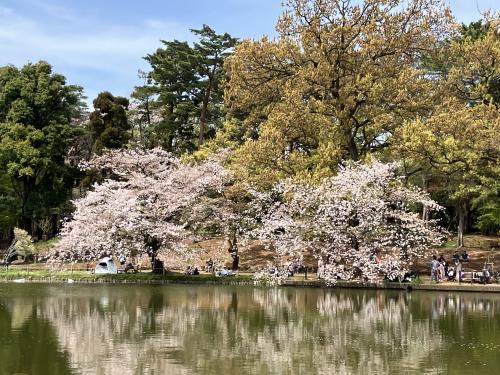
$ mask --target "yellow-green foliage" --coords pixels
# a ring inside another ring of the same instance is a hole
[[[15,244],[16,250],[19,255],[25,257],[33,253],[35,249],[34,246],[33,241],[31,237],[28,232],[22,229],[18,228],[14,228],[14,234],[16,243]]]
[[[286,10],[278,23],[279,37],[275,39],[245,40],[237,46],[234,54],[226,60],[227,82],[225,96],[230,115],[240,119],[239,125],[248,136],[236,151],[233,164],[244,180],[268,185],[283,177],[313,180],[335,173],[338,163],[344,159],[357,160],[364,159],[371,153],[386,147],[389,137],[407,121],[419,114],[426,116],[434,99],[433,82],[427,79],[418,64],[419,51],[437,49],[444,30],[451,30],[448,10],[434,0],[416,1],[406,8],[397,1],[373,0],[356,6],[355,2],[311,0],[290,0],[285,2]]]
[[[42,254],[46,253],[50,250],[59,242],[60,238],[61,237],[55,237],[45,241],[39,241],[35,243],[34,244],[34,252],[38,254]]]
[[[439,99],[434,102],[432,112],[428,116],[412,119],[395,133],[395,147],[391,150],[394,158],[404,158],[415,169],[420,168],[424,173],[452,180],[453,184],[448,183],[446,187],[449,197],[458,201],[463,201],[474,197],[495,195],[500,177],[500,102],[495,101],[493,85],[500,89],[500,38],[498,30],[500,19],[498,16],[488,21],[489,27],[484,36],[480,38],[466,37],[452,41],[444,50],[446,60],[451,67],[441,80],[436,90],[440,92]]]

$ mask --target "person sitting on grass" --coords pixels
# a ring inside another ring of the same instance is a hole
[[[123,269],[124,274],[125,273],[128,273],[128,271],[132,271],[133,273],[137,273],[139,269],[138,265],[135,265],[131,262],[127,262]]]
[[[452,281],[455,277],[455,268],[453,267],[448,267],[447,274],[448,281]]]
[[[197,266],[188,266],[185,272],[186,275],[199,275],[199,271]]]

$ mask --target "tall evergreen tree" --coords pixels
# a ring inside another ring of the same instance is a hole
[[[149,108],[159,107],[161,120],[153,123],[146,132],[150,147],[159,146],[177,153],[194,150],[203,144],[205,138],[213,136],[223,120],[223,90],[221,86],[224,59],[231,53],[233,47],[236,43],[236,39],[227,34],[218,34],[205,24],[200,30],[190,30],[199,37],[199,42],[192,44],[176,40],[172,41],[162,41],[163,47],[145,57],[151,66],[147,82],[144,86],[137,87],[132,96],[141,100],[144,106],[144,95],[147,94]],[[153,92],[156,96],[156,103],[149,101]]]
[[[31,232],[33,218],[51,214],[67,200],[72,184],[72,170],[64,163],[69,145],[75,133],[70,121],[79,115],[82,109],[81,87],[67,84],[64,76],[54,73],[47,62],[41,61],[37,63],[30,63],[20,68],[11,65],[0,68],[0,167],[1,183],[8,179],[13,187],[14,197],[0,197],[2,211],[0,217],[12,219],[14,215],[17,224]],[[11,189],[0,189],[0,195]]]
[[[179,151],[192,150],[195,146],[193,142],[194,134],[194,123],[196,115],[198,78],[196,74],[196,55],[188,43],[175,40],[173,41],[162,41],[164,47],[158,49],[155,53],[148,55],[145,59],[151,64],[152,70],[149,74],[151,86],[156,93],[161,111],[161,121],[157,122],[153,127],[148,129],[148,140],[151,147],[160,146],[170,151]],[[137,95],[141,88],[137,88],[133,95]]]
[[[199,127],[198,148],[203,144],[207,125],[210,121],[215,122],[222,117],[220,111],[220,107],[223,102],[223,91],[220,86],[223,76],[223,66],[224,60],[232,53],[232,48],[236,45],[237,39],[232,37],[228,33],[218,34],[207,25],[203,25],[202,29],[197,30],[193,28],[191,31],[200,38],[200,42],[194,44],[194,49],[198,56],[198,66],[200,81],[201,108],[199,120]],[[212,104],[211,108],[208,107]]]
[[[149,85],[150,81],[146,72],[139,71],[138,77],[144,80],[144,85],[136,87],[134,91],[131,95],[132,101],[129,110],[129,121],[133,129],[132,131],[133,139],[141,145],[145,145],[145,130],[150,129],[152,124],[156,120],[157,107],[155,99],[155,90]],[[136,128],[138,131],[138,135],[136,135]]]
[[[95,150],[99,152],[104,148],[116,149],[124,147],[131,137],[129,131],[131,127],[128,121],[126,112],[128,108],[129,102],[125,97],[114,96],[109,92],[101,92],[93,102],[94,110],[90,116],[88,127],[91,133],[94,142]]]

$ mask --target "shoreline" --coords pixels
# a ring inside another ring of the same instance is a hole
[[[179,274],[166,274],[166,275],[147,273],[131,274],[99,275],[83,272],[61,272],[40,274],[40,272],[14,271],[16,272],[0,272],[0,283],[54,283],[63,284],[67,283],[84,284],[117,284],[170,285],[175,284],[212,285],[259,286],[268,287],[264,284],[256,283],[251,274],[247,274],[230,277],[217,277],[210,274],[203,274],[195,276]],[[283,287],[299,287],[332,289],[336,288],[355,289],[423,291],[494,293],[500,293],[500,284],[478,284],[464,283],[458,284],[449,282],[439,284],[423,283],[400,283],[394,282],[372,283],[364,283],[353,281],[340,281],[336,284],[330,285],[319,279],[289,279],[276,286]]]

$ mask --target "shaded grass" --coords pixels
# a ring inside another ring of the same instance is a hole
[[[451,249],[458,248],[455,240],[451,239],[453,240],[448,240],[442,243],[438,248]]]

